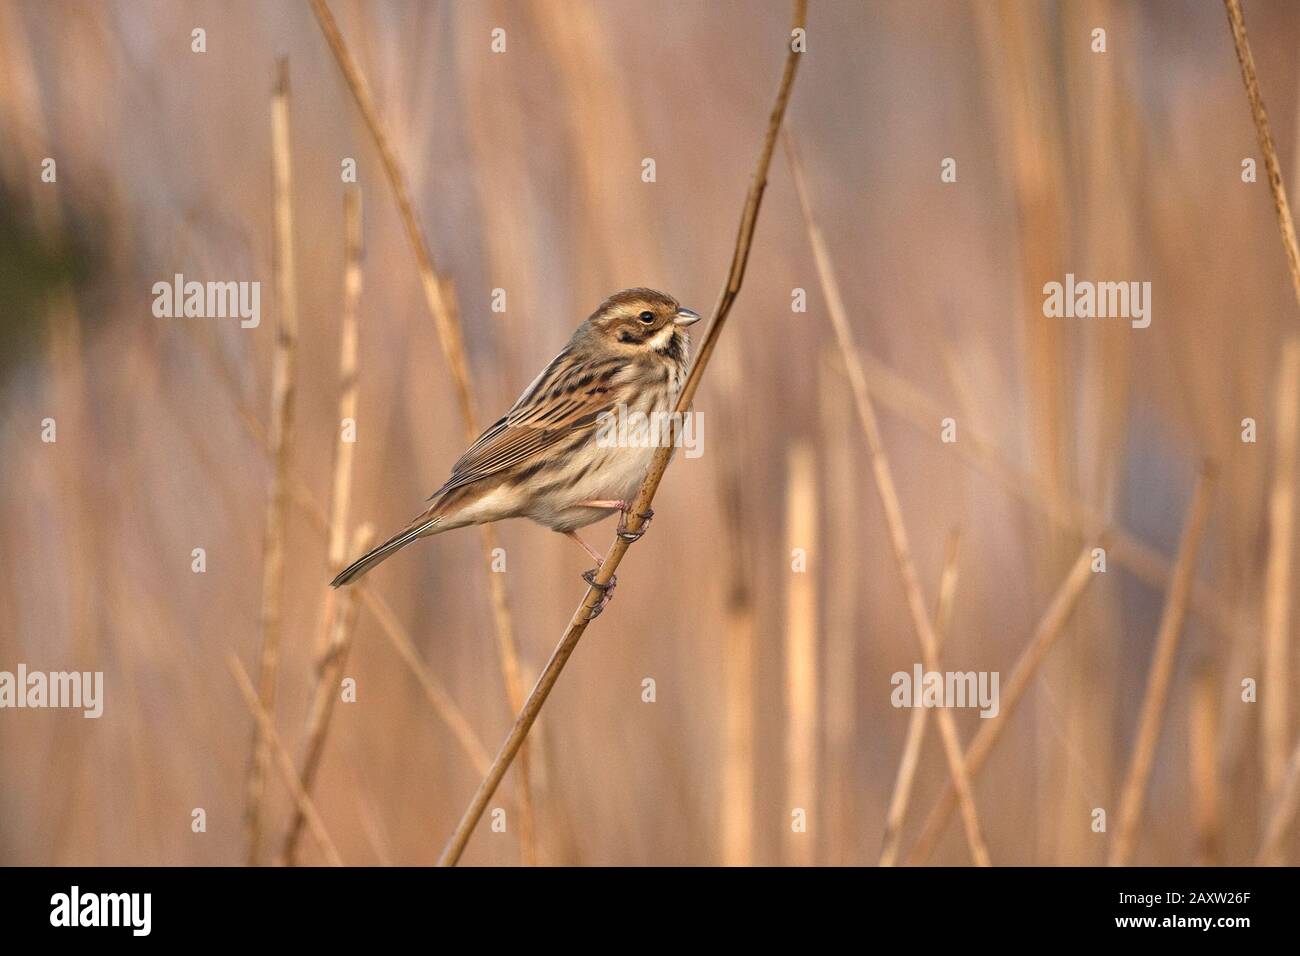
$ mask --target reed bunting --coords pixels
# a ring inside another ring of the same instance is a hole
[[[507,414],[488,427],[454,465],[449,480],[431,496],[432,505],[399,533],[347,566],[331,581],[333,588],[350,583],[418,538],[462,527],[517,517],[527,517],[575,540],[598,564],[604,558],[579,537],[575,530],[630,507],[654,455],[654,447],[607,447],[597,440],[598,419],[605,413],[667,412],[673,409],[686,376],[689,337],[685,329],[701,317],[662,292],[636,287],[613,295],[579,326],[566,346],[524,391]],[[583,575],[591,584],[594,570]]]

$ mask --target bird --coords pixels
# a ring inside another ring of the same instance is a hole
[[[449,479],[429,497],[430,506],[400,531],[339,571],[330,584],[336,588],[352,583],[416,540],[459,528],[524,517],[573,539],[599,566],[582,575],[592,585],[603,556],[576,534],[578,529],[621,511],[620,534],[640,536],[653,513],[644,514],[638,533],[625,531],[629,509],[655,453],[654,442],[613,441],[599,434],[613,416],[673,412],[686,376],[689,359],[689,327],[701,317],[669,295],[649,288],[630,288],[610,296],[578,327],[566,345],[521,394],[508,412],[484,430],[453,466]],[[603,609],[616,582],[606,585],[598,608]]]

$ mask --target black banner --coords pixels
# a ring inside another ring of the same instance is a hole
[[[1278,932],[1293,924],[1294,871],[1281,869],[753,869],[749,870],[677,869],[238,869],[234,868],[32,869],[0,869],[0,919],[7,939],[76,937],[78,943],[293,941],[331,943],[374,940],[395,932],[428,935],[430,942],[480,934],[494,945],[514,937],[557,943],[594,936],[597,927],[624,926],[628,934],[700,933],[730,940],[768,937],[777,923],[783,933],[821,938],[828,932],[851,932],[859,939],[903,933],[924,944],[1047,932],[1058,938],[1185,942],[1193,936],[1228,945],[1258,930]]]

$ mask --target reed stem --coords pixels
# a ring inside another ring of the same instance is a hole
[[[440,856],[439,865],[449,866],[457,864],[477,823],[590,622],[593,611],[631,543],[623,535],[617,535],[584,596],[479,787]],[[742,283],[777,137],[786,110],[801,54],[790,46],[764,140],[742,214],[729,273],[697,357],[680,394],[675,411],[682,414],[690,405]],[[672,447],[658,448],[630,512],[626,530],[634,534],[642,529],[647,511],[667,469]],[[792,28],[803,28],[806,21],[807,0],[795,0]]]

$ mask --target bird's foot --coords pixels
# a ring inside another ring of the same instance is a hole
[[[581,577],[591,587],[601,592],[600,600],[592,609],[589,620],[593,620],[600,615],[612,598],[617,582],[616,576],[612,576],[608,583],[597,583],[596,577],[600,569],[594,568],[582,573]]]
[[[641,516],[642,520],[641,526],[635,531],[627,529],[627,521],[630,516],[630,511],[624,510],[620,518],[616,533],[619,538],[629,543],[639,540],[645,533],[654,515],[654,511],[648,508]]]

